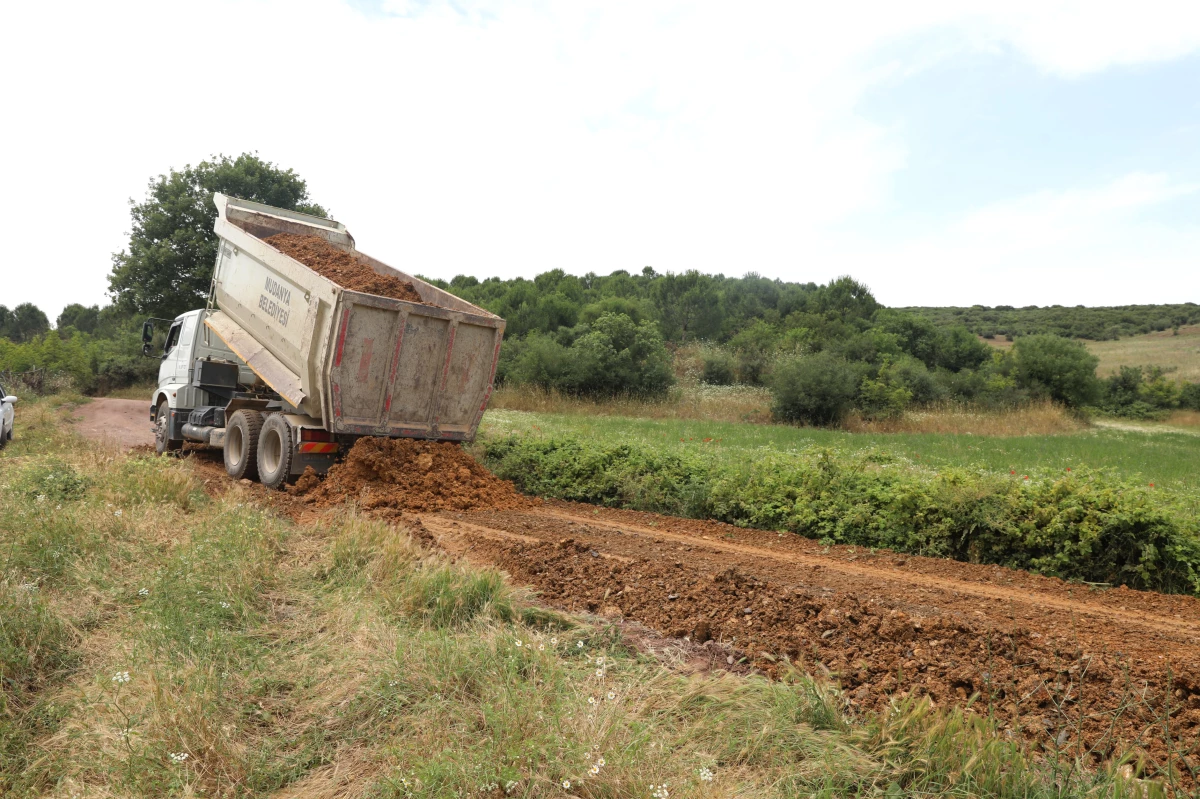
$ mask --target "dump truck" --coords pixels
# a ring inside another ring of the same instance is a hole
[[[280,488],[311,468],[321,475],[361,436],[404,437],[458,442],[473,440],[491,393],[505,324],[502,318],[356,250],[354,239],[342,223],[216,193],[218,253],[207,306],[169,320],[147,319],[143,327],[143,352],[151,355],[156,326],[168,324],[150,410],[158,453],[181,449],[185,442],[222,449],[228,475]],[[332,281],[264,241],[279,232],[319,237],[380,275],[391,275],[411,284],[421,301],[407,301],[351,290]]]

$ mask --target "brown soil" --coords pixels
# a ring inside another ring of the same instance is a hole
[[[1071,749],[1098,764],[1132,746],[1160,765],[1170,759],[1200,769],[1195,750],[1200,740],[1200,600],[1120,589],[1101,591],[1016,571],[843,547],[826,548],[802,538],[709,523],[555,502],[539,508],[424,515],[408,521],[424,537],[478,562],[500,566],[518,582],[536,587],[549,605],[635,621],[663,634],[732,646],[732,659],[774,674],[785,657],[811,670],[828,669],[841,684],[851,709],[880,710],[894,697],[926,696],[939,705],[971,704],[977,711],[994,715],[1002,728],[1038,747]],[[1170,737],[1162,731],[1168,714]]]
[[[143,400],[97,398],[79,406],[73,412],[72,419],[78,432],[85,437],[108,442],[123,449],[129,449],[144,445],[153,447],[154,440],[153,425],[149,418],[151,404],[149,395]]]
[[[412,283],[391,275],[379,274],[368,265],[358,260],[352,253],[339,249],[319,236],[279,233],[264,239],[270,245],[346,289],[411,302],[422,303],[422,299]]]
[[[511,483],[497,478],[454,443],[416,440],[364,437],[357,441],[344,460],[331,468],[325,480],[314,486],[303,478],[293,489],[318,508],[355,500],[364,508],[381,512],[529,508],[535,502],[520,495]]]

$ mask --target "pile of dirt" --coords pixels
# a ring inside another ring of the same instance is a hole
[[[412,283],[391,275],[383,275],[376,272],[368,265],[359,261],[353,254],[339,249],[319,236],[281,233],[264,239],[270,245],[346,289],[410,302],[423,303],[422,299]]]
[[[320,507],[336,505],[352,499],[363,507],[386,515],[390,512],[424,512],[444,510],[499,509],[529,508],[536,502],[520,495],[511,483],[497,478],[455,443],[364,437],[356,442],[344,461],[332,467],[324,481],[318,482],[302,478],[292,489],[307,501]]]

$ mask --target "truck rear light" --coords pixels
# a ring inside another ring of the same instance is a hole
[[[300,435],[300,441],[306,441],[330,442],[334,441],[333,435],[326,431],[318,429],[312,429],[306,428],[301,430]]]

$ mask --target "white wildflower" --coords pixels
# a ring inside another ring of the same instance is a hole
[[[123,512],[121,509],[117,509],[119,510],[114,511],[114,516],[118,517],[122,516]]]
[[[558,642],[558,640],[555,636],[551,638],[551,643],[553,646],[557,646]]]
[[[185,762],[189,758],[189,754],[185,752],[178,753],[170,753],[169,756],[171,760],[175,763],[180,764]]]
[[[577,641],[576,648],[578,649],[582,649],[584,645],[585,644],[581,641]]]
[[[600,769],[598,765],[593,765],[589,770],[589,775],[595,776],[599,774]]]
[[[137,592],[138,596],[143,597],[148,596],[149,592],[148,588],[143,587]]]
[[[714,780],[715,776],[712,770],[706,767],[702,767],[699,771],[699,777],[702,782],[711,782]]]
[[[221,603],[220,601],[220,606],[224,609],[228,609],[231,607],[230,603],[223,601]]]
[[[571,786],[571,782],[568,780],[563,780],[561,784],[562,788],[566,790],[569,790]]]
[[[594,706],[597,702],[597,700],[593,697],[589,696],[588,700],[587,701],[589,705],[593,705]]]
[[[597,761],[597,765],[601,767],[605,766],[606,765],[606,761],[604,757],[600,757]]]
[[[515,645],[515,646],[519,648],[523,646],[523,642],[518,639],[514,641]]]
[[[610,701],[614,701],[616,698],[616,693],[612,691],[609,691],[606,696],[607,700]]]
[[[115,673],[111,679],[115,684],[124,684],[130,682],[131,678],[128,671],[120,671]]]

